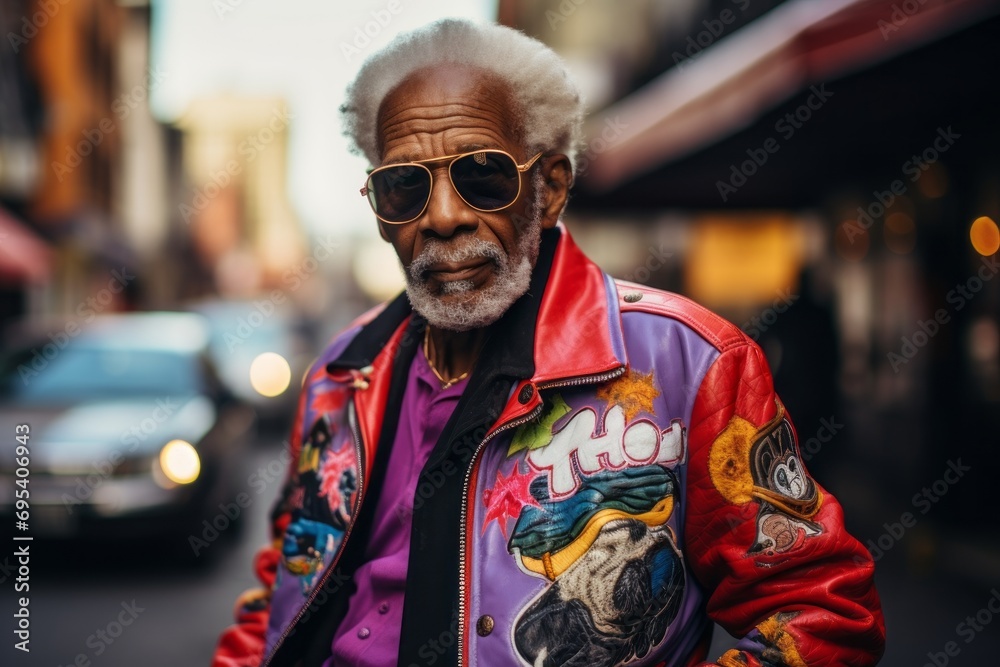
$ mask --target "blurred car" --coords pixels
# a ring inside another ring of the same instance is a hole
[[[252,412],[233,398],[218,380],[208,352],[209,327],[201,317],[190,313],[146,313],[96,317],[87,327],[64,327],[5,356],[0,370],[0,494],[0,521],[14,526],[15,455],[17,424],[29,426],[30,474],[28,480],[30,514],[28,534],[40,537],[163,537],[185,547],[184,534],[200,534],[201,522],[219,513],[219,504],[232,501],[240,468],[238,462],[252,424]]]
[[[276,304],[270,299],[237,300],[207,300],[191,304],[188,309],[207,318],[210,328],[209,350],[221,380],[232,393],[254,409],[259,425],[279,433],[285,433],[292,420],[302,379],[316,355],[309,331],[289,304]]]

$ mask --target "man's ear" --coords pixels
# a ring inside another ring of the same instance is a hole
[[[562,154],[558,154],[542,158],[541,168],[545,184],[545,195],[542,222],[543,230],[555,227],[568,201],[569,191],[573,181],[572,168],[568,157]]]

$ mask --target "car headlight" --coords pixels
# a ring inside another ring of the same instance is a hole
[[[272,352],[266,352],[257,356],[250,365],[250,382],[254,389],[263,396],[270,398],[278,396],[285,392],[291,382],[291,370],[288,361],[279,354]]]
[[[161,450],[158,458],[159,470],[169,482],[180,485],[193,483],[198,477],[201,469],[200,457],[194,446],[184,440],[176,439],[167,443]]]

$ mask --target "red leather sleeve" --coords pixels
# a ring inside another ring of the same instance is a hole
[[[234,611],[235,623],[224,630],[220,637],[210,667],[256,667],[262,662],[270,608],[270,597],[280,559],[282,535],[290,520],[290,498],[294,489],[296,477],[295,471],[302,440],[302,425],[308,393],[304,388],[299,398],[298,405],[287,448],[283,450],[283,455],[288,457],[288,468],[283,487],[271,513],[271,543],[260,548],[254,557],[254,571],[262,586],[247,590],[237,598]]]
[[[883,653],[885,628],[879,599],[873,583],[874,564],[868,551],[844,529],[842,510],[837,500],[811,479],[803,466],[795,432],[776,395],[767,363],[757,345],[747,339],[725,349],[706,374],[695,401],[689,433],[688,498],[685,525],[688,561],[696,578],[707,592],[708,616],[742,641],[713,664],[734,667],[785,665],[872,665]]]

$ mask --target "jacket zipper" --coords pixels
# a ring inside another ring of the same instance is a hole
[[[466,624],[465,607],[467,590],[466,581],[467,577],[466,566],[467,541],[466,528],[468,516],[468,493],[477,459],[486,444],[500,433],[525,423],[538,416],[544,408],[544,402],[527,414],[506,423],[486,436],[473,452],[464,480],[462,497],[460,533],[459,588],[459,603],[457,644],[458,666],[462,667],[463,661],[465,628]],[[538,384],[538,391],[551,388],[603,382],[624,375],[627,366],[622,365],[615,369],[603,373]]]
[[[346,548],[346,544],[360,510],[363,495],[364,483],[364,477],[362,461],[362,445],[358,430],[355,406],[353,400],[348,414],[349,424],[354,441],[356,455],[358,463],[358,480],[357,501],[354,508],[352,520],[348,523],[340,546],[335,557],[314,588],[306,602],[285,629],[266,658],[259,667],[267,667],[291,632],[315,600],[338,563],[340,557]]]

